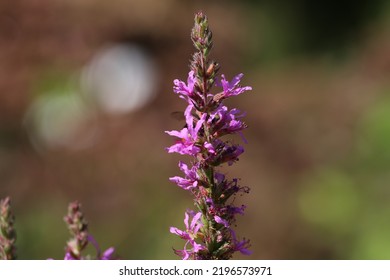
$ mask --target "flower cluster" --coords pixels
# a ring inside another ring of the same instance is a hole
[[[15,245],[16,237],[16,232],[14,228],[14,222],[15,218],[11,211],[11,205],[10,198],[6,197],[5,199],[0,200],[0,260],[11,260],[16,259],[16,249]]]
[[[88,226],[81,211],[81,206],[79,202],[75,201],[75,202],[69,204],[67,216],[63,217],[66,223],[72,236],[72,238],[67,242],[66,251],[64,259],[67,260],[74,260],[91,259],[90,256],[83,257],[82,252],[87,246],[90,242],[94,246],[96,251],[96,255],[95,259],[102,260],[107,260],[114,259],[114,249],[115,248],[111,247],[102,253],[96,241],[91,234],[88,233]]]
[[[182,155],[190,155],[193,159],[190,165],[180,161],[178,166],[185,175],[172,177],[169,180],[176,183],[179,187],[192,193],[197,211],[186,211],[184,220],[185,230],[181,230],[175,227],[171,227],[170,232],[177,235],[186,241],[185,245],[183,250],[175,250],[175,253],[185,259],[230,259],[234,252],[238,251],[244,254],[250,254],[248,239],[239,240],[233,229],[236,214],[243,214],[245,206],[237,207],[233,205],[234,197],[237,193],[249,192],[249,188],[239,186],[238,179],[228,180],[224,174],[217,171],[217,167],[227,163],[230,167],[244,151],[243,146],[221,139],[226,135],[239,134],[246,143],[246,141],[241,132],[248,126],[242,121],[244,114],[237,109],[229,109],[222,103],[226,99],[252,89],[250,86],[241,87],[239,83],[244,74],[237,75],[229,82],[224,75],[218,76],[219,64],[208,59],[208,55],[212,47],[212,34],[209,28],[207,17],[200,11],[195,16],[195,22],[191,35],[192,40],[197,51],[193,55],[187,81],[174,80],[173,92],[186,101],[188,105],[184,113],[186,124],[184,128],[179,131],[166,131],[167,134],[176,138],[176,142],[166,150],[170,153],[178,153]],[[219,93],[213,94],[211,89],[215,86],[222,88]]]

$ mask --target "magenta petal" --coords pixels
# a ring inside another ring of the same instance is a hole
[[[189,88],[192,92],[194,87],[195,82],[195,78],[194,71],[190,71],[188,74],[187,82],[188,86],[188,90]]]
[[[244,76],[243,73],[239,73],[241,74],[236,75],[229,84],[229,87],[232,88],[233,88],[238,85],[242,77]]]
[[[184,138],[187,134],[188,136],[188,132],[187,128],[183,128],[182,130],[178,131],[174,130],[170,131],[166,131],[164,132],[171,136],[174,136],[180,138]]]
[[[189,216],[187,212],[185,212],[184,224],[185,224],[187,231],[189,228]]]
[[[237,250],[241,253],[245,255],[251,255],[252,253],[252,251],[245,248],[238,248]]]
[[[216,215],[215,214],[214,218],[217,223],[222,224],[227,228],[229,228],[229,223],[224,219],[223,219],[220,217]]]
[[[187,84],[184,83],[184,82],[177,79],[176,79],[173,81],[174,85],[173,89],[175,93],[182,95],[180,97],[185,99],[192,96],[194,93],[195,76],[193,71],[190,71],[188,75]]]
[[[111,247],[109,248],[103,252],[103,254],[101,258],[103,260],[111,260],[113,257],[115,251],[114,247]]]
[[[185,232],[175,227],[170,227],[170,232],[179,236],[183,236],[183,235]]]
[[[199,131],[205,120],[207,116],[207,114],[203,114],[199,121],[198,121],[194,130],[194,133],[197,134],[198,134]]]
[[[211,154],[215,154],[216,152],[212,144],[207,142],[206,143],[205,141],[204,146],[209,153]]]
[[[64,260],[77,260],[70,254],[72,253],[67,252],[65,255]]]
[[[200,218],[202,214],[203,213],[199,212],[193,217],[191,224],[191,229],[194,229],[195,227],[195,226]]]
[[[191,245],[193,245],[193,251],[195,252],[199,252],[199,251],[204,249],[206,248],[202,245],[195,242]]]
[[[226,97],[235,96],[240,94],[244,92],[253,89],[249,86],[243,87],[238,86],[241,79],[243,76],[243,74],[242,73],[235,76],[230,83],[228,82],[223,74],[221,75],[221,79],[219,83],[216,83],[221,86],[222,86],[224,92],[224,96]]]

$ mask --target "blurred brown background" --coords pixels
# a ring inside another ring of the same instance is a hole
[[[195,11],[202,10],[208,15],[214,39],[213,58],[219,61],[227,78],[243,71],[242,85],[250,85],[255,89],[228,103],[247,112],[246,151],[239,163],[225,170],[229,175],[242,178],[242,184],[251,186],[251,193],[241,199],[248,206],[246,215],[238,218],[238,234],[252,240],[253,259],[389,259],[390,254],[390,6],[384,1],[343,0],[339,1],[279,0],[248,1],[128,0],[97,1],[89,0],[8,0],[0,2],[0,197],[11,196],[16,217],[18,255],[20,259],[62,258],[68,232],[62,219],[71,200],[81,200],[92,233],[103,248],[114,245],[123,259],[176,259],[171,247],[181,247],[184,243],[169,232],[169,226],[183,227],[184,210],[193,205],[189,195],[168,181],[168,177],[178,174],[177,161],[183,157],[167,154],[164,149],[174,141],[163,131],[181,128],[182,124],[171,118],[170,112],[184,109],[185,103],[172,93],[172,81],[176,78],[186,80],[189,60],[193,49],[189,36]]]

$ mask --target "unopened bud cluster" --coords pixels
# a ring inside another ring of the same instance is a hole
[[[11,211],[11,202],[9,196],[4,199],[0,200],[0,260],[12,260],[16,259],[16,249],[15,245],[16,239],[16,232],[14,228],[14,221],[15,219],[13,214]]]
[[[65,251],[65,260],[72,260],[91,259],[91,256],[83,256],[82,253],[85,249],[90,242],[95,248],[96,250],[96,257],[93,259],[98,259],[107,260],[113,258],[114,250],[112,247],[101,253],[100,249],[97,243],[91,234],[88,233],[88,225],[81,210],[81,204],[76,201],[69,204],[68,210],[68,214],[64,218],[64,220],[67,225],[69,230],[72,237],[67,243]]]

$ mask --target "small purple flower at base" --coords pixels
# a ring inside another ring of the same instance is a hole
[[[240,73],[233,78],[231,82],[227,81],[224,75],[222,73],[221,78],[221,79],[222,80],[218,81],[217,85],[222,86],[224,95],[223,94],[224,98],[226,98],[232,96],[236,96],[246,91],[251,90],[252,90],[252,87],[248,86],[242,87],[239,86],[240,81],[244,74]]]
[[[103,252],[103,253],[100,259],[103,260],[111,260],[115,259],[114,254],[115,254],[115,250],[114,247],[111,247],[109,248]]]
[[[191,224],[189,224],[189,215],[186,211],[185,216],[184,223],[186,227],[185,232],[175,227],[170,227],[170,232],[177,235],[181,238],[187,241],[185,245],[183,250],[174,250],[179,255],[185,260],[189,258],[193,255],[201,250],[203,250],[206,248],[202,245],[197,243],[195,240],[197,237],[198,232],[202,225],[199,221],[202,215],[201,212],[196,213],[192,218]],[[188,244],[193,248],[187,249]]]
[[[190,170],[186,164],[180,161],[179,163],[179,167],[183,172],[185,174],[185,178],[180,177],[176,176],[169,178],[170,181],[176,183],[177,185],[185,190],[189,190],[198,186],[198,176],[197,174],[198,166],[196,163]]]
[[[248,249],[250,246],[250,241],[246,239],[241,240],[243,241],[238,241],[236,234],[234,230],[231,230],[231,236],[232,234],[234,244],[233,245],[233,249],[234,251],[238,251],[243,254],[246,255],[251,255],[252,253],[253,252]]]
[[[175,227],[170,227],[170,232],[175,234],[186,240],[192,240],[196,237],[197,233],[202,225],[199,221],[201,217],[201,212],[199,212],[193,216],[191,223],[190,225],[189,222],[189,215],[186,211],[185,216],[184,223],[186,227],[186,228],[185,232]]]
[[[97,242],[91,234],[87,234],[87,242],[91,244],[92,244],[96,251],[96,255],[95,260],[111,260],[116,259],[115,256],[115,251],[114,247],[111,247],[106,250],[101,255],[101,251],[99,246]],[[91,256],[87,255],[88,256],[82,256],[80,252],[75,249],[76,244],[78,243],[74,240],[72,240],[68,242],[67,252],[65,253],[64,260],[85,260],[92,259]]]
[[[246,248],[249,246],[249,240],[245,240],[245,239],[241,241],[236,243],[233,250],[238,251],[244,255],[251,255],[252,253],[253,252]]]
[[[67,252],[65,255],[64,260],[76,260],[72,255],[70,252]]]
[[[111,247],[104,251],[102,255],[101,252],[101,251],[99,246],[97,242],[91,234],[88,235],[88,240],[94,247],[96,251],[96,259],[99,260],[110,260],[114,259],[114,255],[115,251],[114,247]]]
[[[183,260],[188,260],[190,257],[190,253],[189,251],[185,249],[181,250],[173,249],[176,255],[180,256]]]

